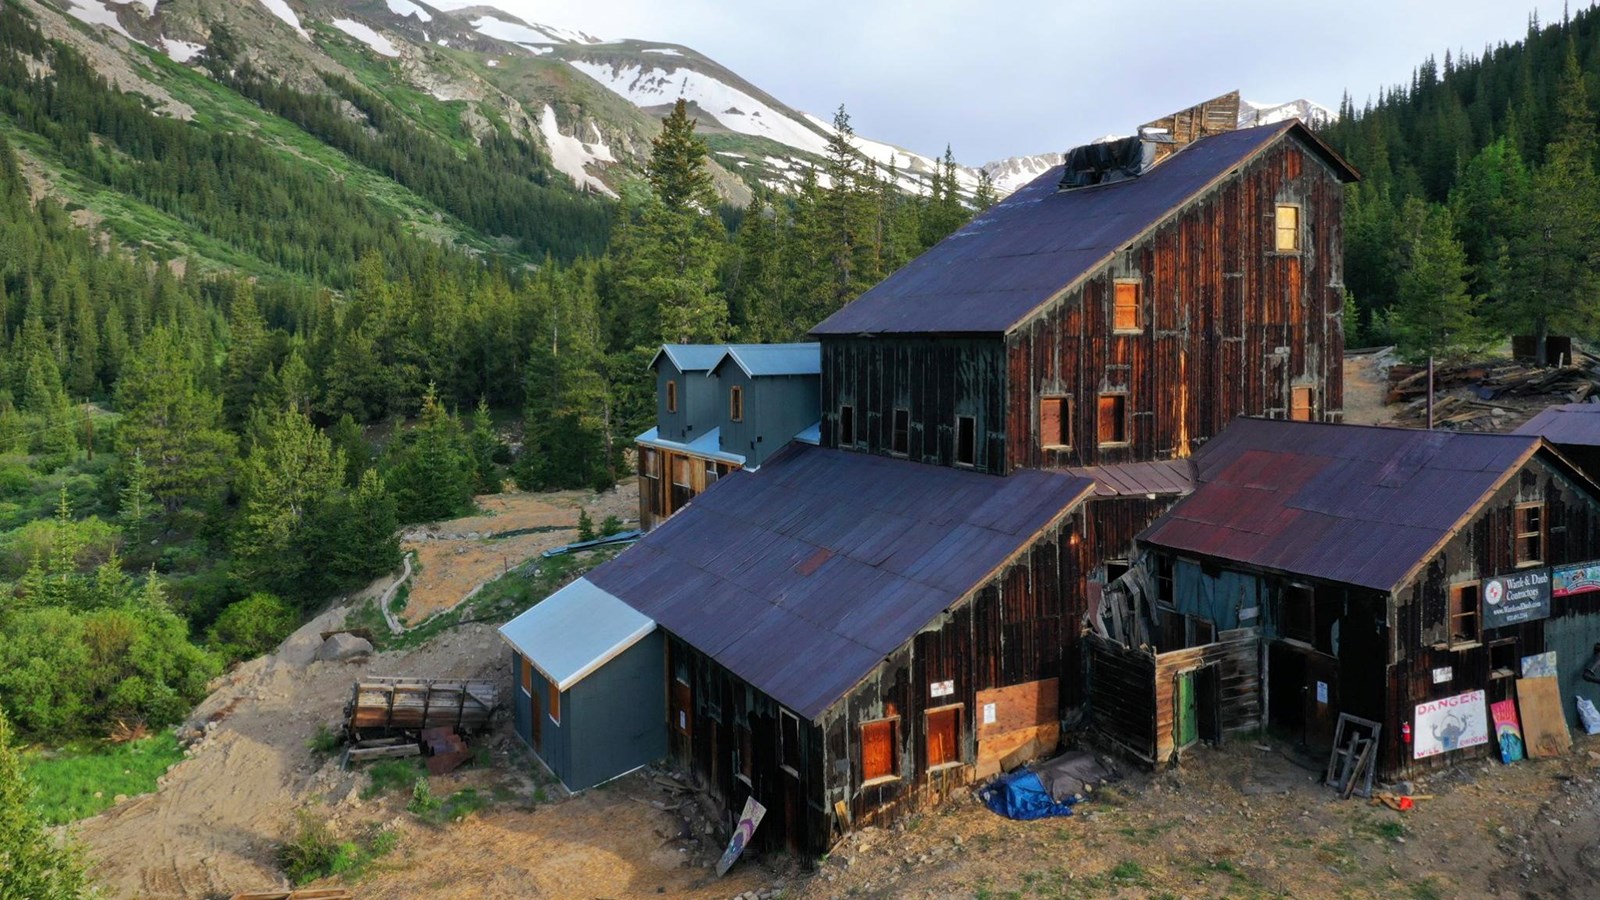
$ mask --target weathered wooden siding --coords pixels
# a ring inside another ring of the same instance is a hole
[[[1080,682],[1075,653],[1069,656],[1084,611],[1076,546],[1081,544],[1082,514],[1075,514],[1040,536],[1037,541],[966,600],[954,606],[886,660],[847,697],[821,717],[828,810],[843,809],[852,827],[891,823],[942,798],[981,774],[979,738],[992,737],[980,727],[981,698],[995,700],[994,690],[1030,685],[1016,696],[1051,697],[1050,707],[1034,725],[1047,729],[1058,724]],[[898,779],[861,786],[860,733],[862,723],[898,716],[896,756]],[[926,712],[960,703],[959,765],[929,771],[927,755]],[[1007,705],[1007,735],[1030,727],[1014,719],[1027,703]],[[946,696],[933,696],[933,685],[949,681],[953,692]],[[1049,689],[1037,682],[1058,679]]]
[[[1448,648],[1446,629],[1450,585],[1518,571],[1513,558],[1513,516],[1517,503],[1544,501],[1548,523],[1545,567],[1584,562],[1600,557],[1600,502],[1544,457],[1536,457],[1484,504],[1471,521],[1428,564],[1417,579],[1396,594],[1389,660],[1386,735],[1410,719],[1417,704],[1477,689],[1485,689],[1490,703],[1514,695],[1514,678],[1494,678],[1490,666],[1490,646],[1504,640],[1513,641],[1515,659],[1547,650],[1546,630],[1552,621],[1561,621],[1561,634],[1586,633],[1589,645],[1600,640],[1600,592],[1552,600],[1552,618],[1482,632],[1482,640],[1455,650]],[[1382,771],[1389,774],[1440,768],[1463,758],[1494,753],[1494,743],[1415,761],[1398,741],[1385,742]],[[1445,683],[1433,684],[1433,669],[1451,666],[1452,678]],[[1572,705],[1570,694],[1565,694],[1563,707]]]
[[[650,531],[709,487],[715,480],[709,474],[708,467],[720,478],[740,467],[729,463],[708,459],[692,454],[641,444],[636,447],[641,530]],[[685,486],[674,483],[674,475],[680,462],[688,466],[689,484]],[[655,460],[657,476],[650,476],[652,453]]]
[[[1005,372],[1003,346],[998,335],[989,339],[875,336],[845,339],[825,337],[822,341],[821,397],[822,401],[821,445],[839,448],[838,421],[841,406],[851,405],[855,412],[857,444],[844,448],[891,456],[894,411],[897,407],[909,410],[909,459],[937,465],[954,465],[956,417],[971,416],[976,420],[976,469],[1005,475]]]
[[[1278,144],[1114,258],[1102,270],[1008,335],[1005,445],[1008,468],[1092,465],[1187,456],[1239,414],[1287,418],[1291,385],[1314,388],[1314,419],[1342,420],[1342,185],[1332,170],[1295,138]],[[1053,394],[1072,398],[1070,449],[1043,449],[1039,431],[1039,398]],[[1142,286],[1142,329],[1136,334],[1114,333],[1111,320],[1113,287],[1117,279],[1137,279]],[[1127,392],[1128,443],[1099,446],[1096,431],[1099,394]],[[1301,205],[1302,250],[1288,254],[1274,251],[1274,213],[1279,202]]]
[[[1153,764],[1156,757],[1156,718],[1155,655],[1143,650],[1130,649],[1092,634],[1083,638],[1088,650],[1089,709],[1095,730],[1138,760]]]
[[[1253,628],[1219,633],[1217,642],[1196,647],[1156,654],[1154,671],[1155,707],[1155,745],[1154,762],[1159,765],[1168,762],[1178,750],[1175,737],[1177,678],[1184,673],[1215,666],[1217,682],[1217,710],[1222,735],[1251,729],[1260,725],[1261,702],[1259,653],[1261,645],[1259,632]]]

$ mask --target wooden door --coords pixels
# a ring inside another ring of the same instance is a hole
[[[684,681],[675,678],[671,683],[670,732],[673,737],[673,749],[681,760],[688,761],[692,759],[693,704],[691,686]]]
[[[1338,661],[1330,656],[1309,650],[1305,655],[1306,661],[1305,704],[1305,743],[1309,749],[1319,754],[1328,752],[1331,748],[1339,713],[1338,698]]]
[[[1190,746],[1198,741],[1198,721],[1196,705],[1195,680],[1193,670],[1177,674],[1177,688],[1175,692],[1176,712],[1175,735],[1176,747],[1181,748]]]
[[[536,752],[542,752],[542,722],[543,716],[541,706],[541,699],[539,693],[530,691],[528,695],[530,700],[530,734],[533,747]]]

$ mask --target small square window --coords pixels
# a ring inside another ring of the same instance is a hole
[[[1453,645],[1477,641],[1479,637],[1479,586],[1477,581],[1452,585],[1450,589],[1449,634],[1449,642]]]
[[[666,385],[666,408],[668,413],[675,413],[678,407],[677,384],[675,380],[669,380]]]
[[[1116,281],[1114,295],[1113,330],[1117,332],[1138,332],[1142,329],[1141,290],[1139,281]]]
[[[552,681],[547,683],[547,710],[550,720],[554,723],[559,725],[561,721],[561,693],[556,683]]]
[[[692,487],[690,461],[688,457],[678,456],[673,458],[673,485],[687,488]]]
[[[862,783],[868,783],[878,780],[898,777],[896,727],[898,722],[895,718],[864,723],[861,727],[861,745]]]
[[[1283,594],[1280,621],[1281,634],[1286,638],[1312,644],[1315,640],[1315,590],[1309,586],[1293,585]]]
[[[958,705],[927,711],[926,739],[927,765],[929,770],[960,763],[959,739],[962,708]]]
[[[780,764],[792,773],[798,774],[801,767],[800,738],[799,719],[787,710],[780,710]]]
[[[1071,408],[1070,399],[1064,396],[1047,396],[1040,399],[1040,438],[1041,446],[1047,449],[1067,449],[1071,447]]]
[[[1281,204],[1276,207],[1275,224],[1275,249],[1279,252],[1295,252],[1300,250],[1300,209],[1297,205]]]
[[[1313,413],[1313,389],[1308,386],[1296,386],[1291,388],[1290,419],[1294,421],[1312,421]]]
[[[1102,445],[1129,443],[1127,422],[1126,405],[1127,394],[1117,394],[1103,394],[1099,397],[1098,410],[1098,442]]]
[[[659,457],[656,450],[646,448],[643,452],[643,465],[644,475],[649,478],[659,478],[660,474],[659,465]]]
[[[838,445],[842,447],[854,446],[856,442],[854,408],[850,405],[841,405],[838,420],[839,425],[838,440]]]
[[[891,453],[904,456],[909,454],[909,410],[902,408],[898,408],[893,411]]]
[[[1536,565],[1544,562],[1544,504],[1536,502],[1517,505],[1515,512],[1515,563],[1520,566]]]
[[[744,412],[742,390],[741,386],[734,386],[730,388],[729,401],[729,412],[730,420],[734,422],[743,422]]]
[[[958,416],[956,434],[956,461],[957,465],[975,466],[976,441],[975,430],[975,418],[970,416]]]
[[[1495,642],[1489,645],[1490,673],[1490,678],[1512,678],[1517,674],[1519,656],[1516,639],[1512,638]]]
[[[705,463],[704,484],[708,488],[718,480],[719,476],[718,466],[712,462]]]

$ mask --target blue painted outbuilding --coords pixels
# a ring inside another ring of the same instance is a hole
[[[500,634],[510,646],[517,687],[513,694],[514,727],[519,736],[568,790],[576,791],[601,784],[667,755],[663,639],[652,620],[586,580],[579,578],[501,627]]]

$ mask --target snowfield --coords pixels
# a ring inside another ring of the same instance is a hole
[[[531,44],[564,43],[586,44],[603,43],[600,39],[581,32],[541,25],[529,26],[519,22],[513,22],[491,16],[482,16],[471,23],[473,28],[485,36],[524,46]]]
[[[391,12],[400,17],[415,15],[423,23],[431,22],[433,15],[409,0],[387,0],[387,5]]]
[[[170,38],[163,38],[163,46],[168,56],[177,62],[186,63],[193,59],[206,49],[206,45]]]
[[[607,145],[603,143],[597,129],[590,123],[589,128],[594,134],[594,141],[586,142],[576,137],[561,134],[553,106],[545,104],[540,120],[540,130],[550,151],[553,163],[558,170],[567,175],[581,188],[588,188],[613,198],[618,195],[602,182],[587,171],[587,164],[599,162],[616,162],[615,158]]]
[[[695,104],[724,127],[737,133],[768,138],[803,151],[820,154],[826,150],[826,139],[812,128],[775,110],[745,92],[691,69],[676,67],[664,68],[573,60],[568,64],[589,76],[613,92],[639,107],[652,107],[670,104],[680,97]]]
[[[138,42],[118,21],[116,12],[100,0],[70,0],[67,12],[79,20],[88,24],[107,27],[129,39]]]
[[[398,57],[400,52],[393,42],[365,24],[349,19],[334,19],[330,22],[334,27],[351,37],[365,44],[378,54],[389,57]]]
[[[285,0],[257,0],[261,5],[274,15],[289,25],[303,38],[310,40],[310,36],[304,29],[295,13]]]

